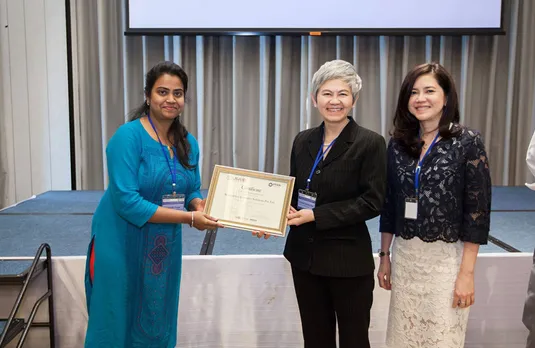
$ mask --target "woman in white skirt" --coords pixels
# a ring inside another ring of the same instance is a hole
[[[378,278],[380,287],[392,291],[387,332],[387,346],[394,348],[463,348],[470,306],[475,302],[474,271],[479,245],[487,243],[490,222],[491,184],[487,157],[482,138],[477,132],[459,125],[458,97],[452,77],[440,64],[432,63],[418,66],[408,73],[401,87],[394,122],[394,128],[388,148],[388,187],[380,223],[381,238],[380,263]],[[390,248],[393,237],[392,262],[390,258]]]

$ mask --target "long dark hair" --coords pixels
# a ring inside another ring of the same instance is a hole
[[[458,125],[460,119],[458,101],[458,97],[454,81],[452,77],[443,66],[437,63],[433,62],[416,66],[408,73],[403,82],[399,94],[397,107],[393,122],[394,126],[392,137],[399,142],[402,148],[410,155],[417,158],[420,154],[423,143],[419,137],[420,124],[417,118],[411,114],[408,108],[409,100],[416,80],[422,75],[431,74],[443,90],[446,98],[446,103],[439,124],[439,133],[442,139],[448,139],[461,133],[461,129]]]
[[[178,77],[182,82],[184,89],[184,96],[186,96],[188,85],[188,77],[185,71],[178,65],[172,62],[165,61],[157,64],[147,73],[146,78],[144,92],[146,97],[150,97],[153,88],[155,83],[162,75],[166,74]],[[188,131],[180,121],[180,115],[174,119],[167,135],[169,139],[173,139],[173,144],[177,151],[177,156],[180,162],[185,168],[190,169],[194,167],[189,162],[190,145],[187,140]],[[132,121],[148,115],[150,108],[145,101],[141,105],[129,113],[129,121]]]

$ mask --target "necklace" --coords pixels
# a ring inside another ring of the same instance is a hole
[[[174,152],[171,146],[173,145],[165,145],[165,147],[167,147],[169,154],[170,158],[173,159],[174,157]],[[155,134],[159,141],[160,141],[160,138],[158,134],[157,130],[152,123],[149,116],[149,121],[151,124],[155,133]],[[163,146],[164,146],[162,142],[161,144]]]
[[[423,133],[422,137],[424,137],[437,131],[438,129],[439,128],[432,130],[428,132]]]
[[[425,150],[429,147],[429,143],[425,141],[424,137],[427,135],[434,133],[434,132],[438,130],[436,128],[435,130],[425,133],[424,134],[420,139],[424,142],[423,146],[422,147],[423,150]]]
[[[172,146],[167,145],[168,150],[170,155],[170,158],[173,159],[174,157],[174,153],[171,147]]]

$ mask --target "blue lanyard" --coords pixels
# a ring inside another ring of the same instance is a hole
[[[325,150],[322,150],[323,146],[323,142],[322,140],[322,145],[319,150],[309,176],[307,180],[307,185],[306,189],[309,190],[311,179],[316,168],[324,154],[329,150],[336,140],[338,138],[335,138],[328,146]]]
[[[150,115],[147,115],[148,119],[153,129],[157,136],[159,142],[161,146],[163,154],[166,159],[171,175],[172,180],[173,194],[176,194],[176,177],[177,173],[176,168],[176,154],[173,148],[173,152],[175,155],[175,157],[173,161],[174,168],[174,172],[171,168],[171,167],[164,145],[163,145],[156,129],[151,119]]]
[[[418,198],[419,185],[421,166],[423,162],[423,161],[427,155],[431,150],[431,149],[435,144],[439,136],[439,132],[437,132],[437,134],[422,158],[418,161],[417,166],[415,170],[415,179],[414,181],[415,185],[416,197]]]

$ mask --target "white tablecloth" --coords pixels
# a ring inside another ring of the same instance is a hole
[[[299,316],[292,283],[289,265],[282,256],[250,256],[231,255],[227,256],[185,256],[184,260],[179,312],[178,347],[205,348],[254,348],[292,348],[302,346]],[[521,321],[523,307],[533,255],[527,253],[507,254],[481,254],[477,260],[476,277],[476,302],[471,311],[466,343],[466,348],[524,348],[527,332]],[[58,348],[79,348],[83,346],[87,317],[85,305],[84,278],[85,257],[55,257],[53,261],[55,307],[57,330],[56,335]],[[389,304],[389,293],[376,285],[371,318],[370,339],[374,348],[383,347]],[[18,287],[2,288],[0,290],[0,316],[4,317],[8,315]],[[28,313],[34,300],[40,296],[46,287],[46,278],[42,275],[31,288],[21,314]],[[32,328],[26,347],[48,347],[47,331],[43,328]],[[44,304],[37,319],[47,319],[46,309]]]

